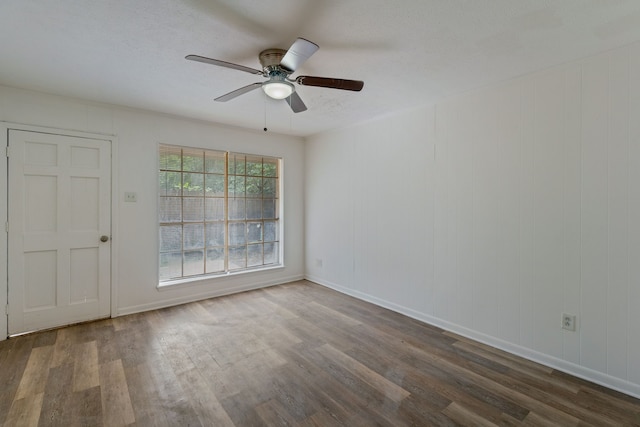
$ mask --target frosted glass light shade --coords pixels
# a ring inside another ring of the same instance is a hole
[[[287,82],[267,82],[262,85],[262,88],[266,94],[270,97],[274,99],[284,99],[288,97],[293,93],[294,89],[293,85]]]

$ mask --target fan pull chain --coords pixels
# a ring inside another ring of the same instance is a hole
[[[264,129],[263,127],[264,132],[266,132],[268,131],[267,126],[267,96],[265,92],[264,97]]]

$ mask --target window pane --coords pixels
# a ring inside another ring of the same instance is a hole
[[[246,199],[246,215],[247,219],[262,219],[262,199]]]
[[[268,198],[276,198],[277,196],[277,189],[276,185],[277,181],[275,178],[263,178],[262,189],[262,191],[263,197]]]
[[[160,226],[160,252],[177,251],[182,251],[182,225],[177,225],[175,226]]]
[[[188,276],[204,274],[204,250],[198,250],[196,251],[188,251],[184,252],[184,262],[183,266],[184,270],[183,276]]]
[[[247,222],[247,240],[249,243],[256,242],[262,242],[262,222]]]
[[[222,175],[207,174],[206,176],[205,195],[208,197],[224,197],[224,176]]]
[[[245,156],[237,154],[229,154],[229,168],[228,170],[230,175],[245,175]]]
[[[225,266],[224,263],[224,248],[210,248],[206,250],[206,273],[211,273],[220,272],[224,271]]]
[[[205,155],[205,172],[209,173],[224,174],[225,172],[225,152],[215,152],[207,151]]]
[[[229,247],[229,270],[235,270],[243,268],[246,268],[246,246],[239,247]]]
[[[197,149],[188,149],[184,148],[183,151],[183,166],[182,170],[190,172],[204,172],[204,151]]]
[[[202,222],[204,219],[204,198],[196,198],[190,197],[188,198],[183,198],[183,218],[185,222],[190,221],[198,221]]]
[[[182,150],[178,147],[160,146],[160,170],[168,170],[179,171],[181,168],[181,154]]]
[[[262,176],[262,157],[252,156],[246,156],[246,175],[251,176]]]
[[[278,240],[277,223],[276,221],[264,221],[264,241],[267,242],[276,241]]]
[[[183,230],[183,237],[184,241],[183,243],[184,249],[195,249],[204,248],[204,224],[185,224]]]
[[[182,199],[178,197],[161,197],[159,203],[159,222],[180,222],[182,219]]]
[[[277,177],[278,175],[278,171],[277,164],[278,166],[278,161],[277,159],[269,158],[264,158],[263,161],[263,176],[268,177]]]
[[[262,193],[262,178],[256,177],[246,177],[246,193],[248,197],[261,197]]]
[[[276,200],[274,199],[265,199],[262,201],[263,207],[263,218],[277,218],[276,205],[277,207]]]
[[[228,202],[229,213],[228,214],[230,220],[241,220],[245,219],[245,198],[240,198],[238,199],[230,199]]]
[[[228,176],[228,190],[230,198],[237,197],[245,197],[245,176]]]
[[[200,197],[204,195],[204,175],[196,173],[183,173],[183,196],[200,196]]]
[[[182,187],[181,180],[181,174],[178,172],[162,172],[162,170],[159,174],[159,196],[180,196]]]
[[[264,243],[264,265],[270,264],[274,264],[279,262],[279,252],[278,254],[279,244],[276,242],[272,243]]]
[[[220,246],[224,246],[225,242],[225,224],[222,222],[218,223],[210,223],[206,225],[206,232],[207,236],[206,239],[207,247]]]
[[[255,245],[248,245],[247,267],[262,265],[263,263],[262,244]]]
[[[246,242],[246,236],[245,232],[246,228],[244,221],[239,223],[229,223],[229,245],[237,246],[238,245],[244,245]]]
[[[205,220],[207,221],[224,220],[224,198],[207,198],[205,201]]]
[[[159,262],[160,266],[159,271],[159,276],[160,280],[167,280],[180,277],[182,276],[182,252],[171,252],[169,253],[161,253]]]

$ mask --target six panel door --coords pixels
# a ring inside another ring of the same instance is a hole
[[[9,130],[9,189],[8,193],[9,245],[8,289],[9,311],[8,322],[10,335],[75,323],[110,316],[110,283],[111,141],[25,131]]]

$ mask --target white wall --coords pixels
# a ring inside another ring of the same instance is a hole
[[[524,356],[640,397],[640,218],[640,43],[444,101],[437,105],[310,138],[306,150],[305,213],[305,272],[309,279]],[[560,329],[562,312],[578,315],[576,333]]]
[[[115,314],[130,313],[256,287],[296,280],[303,278],[303,204],[304,144],[301,138],[244,130],[147,112],[93,103],[0,86],[0,121],[116,135],[118,141],[113,160],[116,197],[118,202],[113,209],[113,251],[117,274],[111,279],[117,295],[115,302]],[[157,191],[157,143],[165,143],[207,148],[229,150],[282,157],[284,166],[284,260],[285,268],[213,279],[160,291],[156,288],[158,272]],[[6,234],[2,232],[0,253],[2,269],[6,267]],[[135,191],[139,197],[137,203],[123,203],[124,191]],[[6,193],[6,173],[0,173],[0,197]],[[6,297],[6,280],[0,283],[1,305]],[[6,317],[0,315],[0,331],[6,331]]]

